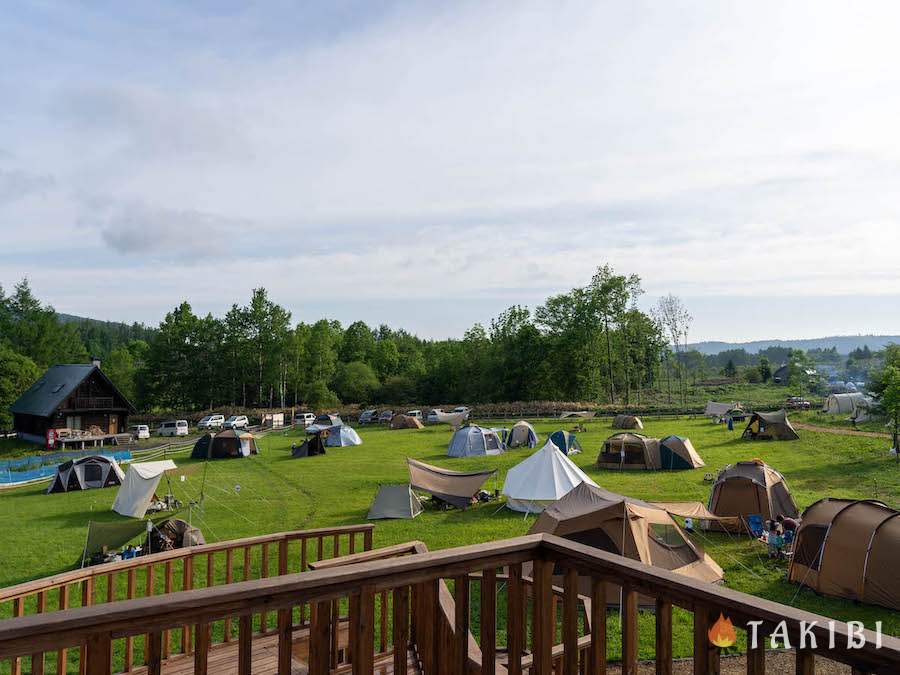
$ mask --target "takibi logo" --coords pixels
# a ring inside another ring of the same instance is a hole
[[[732,621],[721,613],[716,622],[708,629],[708,637],[711,643],[716,646],[722,648],[733,646],[736,642],[737,636]]]

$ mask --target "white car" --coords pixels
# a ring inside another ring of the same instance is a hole
[[[471,409],[469,407],[465,406],[459,406],[455,408],[454,408],[452,412],[455,413],[463,413],[468,417],[469,414]]]
[[[422,411],[418,409],[413,409],[415,410],[410,410],[405,413],[407,416],[416,418],[416,419],[422,421],[423,417]]]
[[[161,423],[157,431],[159,436],[184,436],[189,434],[189,423],[185,420],[175,420]]]
[[[225,422],[225,418],[224,415],[218,414],[212,414],[204,417],[198,423],[198,429],[219,429],[223,427]]]
[[[293,422],[295,426],[299,426],[306,427],[314,423],[316,417],[314,413],[308,412],[297,412],[294,416],[294,420]]]
[[[244,415],[233,415],[225,421],[224,426],[227,429],[246,429],[249,423],[248,417]]]
[[[139,424],[137,425],[130,425],[130,431],[131,435],[136,439],[141,440],[150,438],[150,430],[148,425]]]

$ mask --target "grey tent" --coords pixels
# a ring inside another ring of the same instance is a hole
[[[454,432],[448,446],[447,457],[464,457],[486,455],[497,455],[502,453],[505,449],[501,439],[495,431],[475,425],[467,425]]]
[[[381,519],[411,519],[419,515],[423,509],[418,497],[414,494],[409,484],[400,484],[396,485],[381,485],[371,505],[367,516],[368,520]]]
[[[507,447],[511,448],[526,447],[533,448],[537,445],[538,439],[537,434],[533,426],[528,422],[524,420],[520,420],[513,425],[507,439]]]
[[[341,418],[338,414],[332,414],[324,413],[316,416],[314,423],[324,427],[329,427],[343,425],[343,422]]]
[[[484,483],[492,476],[496,476],[497,470],[491,470],[464,472],[452,471],[407,458],[411,487],[429,493],[438,500],[463,509],[467,508],[472,502]]]
[[[241,457],[247,457],[252,454],[258,454],[258,448],[254,437],[250,432],[233,429],[218,432],[214,435],[209,433],[203,435],[196,441],[191,454],[191,459],[217,459]]]
[[[758,440],[797,440],[799,437],[787,417],[786,411],[782,409],[778,411],[765,413],[761,412],[754,412],[742,435],[743,439]]]
[[[614,418],[612,425],[612,429],[634,429],[643,430],[643,424],[640,418],[633,415],[621,414],[617,414]]]
[[[46,494],[99,488],[121,485],[125,475],[114,458],[100,455],[94,455],[67,461],[59,465],[55,476],[47,490]]]

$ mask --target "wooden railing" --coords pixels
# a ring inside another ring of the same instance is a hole
[[[783,621],[790,641],[798,645],[804,621],[816,642],[796,651],[796,673],[813,673],[815,654],[850,665],[855,673],[900,673],[900,639],[884,636],[880,647],[873,632],[862,630],[863,646],[848,648],[849,625],[834,621],[833,649],[826,618],[718,586],[711,585],[550,535],[530,536],[441,551],[381,559],[375,554],[305,572],[230,584],[16,618],[0,622],[0,659],[31,655],[31,663],[64,648],[85,646],[84,673],[104,675],[115,671],[112,655],[122,642],[147,634],[147,673],[161,673],[164,634],[187,625],[193,672],[250,674],[254,666],[253,616],[276,613],[277,673],[291,673],[294,662],[293,645],[299,637],[307,642],[309,674],[320,675],[331,672],[373,673],[379,654],[390,653],[394,673],[404,673],[412,664],[427,675],[474,673],[493,675],[503,668],[511,675],[527,671],[540,675],[607,672],[607,589],[610,584],[621,587],[621,659],[623,673],[636,672],[638,640],[638,597],[655,601],[655,672],[672,673],[672,610],[679,606],[694,616],[694,673],[718,673],[719,652],[706,637],[710,622],[722,612],[741,630],[759,620],[761,636]],[[239,626],[233,665],[217,659],[215,669],[209,665],[211,625],[231,619]],[[346,606],[349,643],[337,659],[332,616]],[[452,640],[439,627],[448,616],[440,599],[445,582],[452,583]],[[747,651],[747,673],[764,673],[765,656],[763,643]],[[479,646],[476,659],[468,639],[474,607],[478,606]],[[299,606],[309,603],[312,609],[310,624],[298,627],[293,620]],[[376,607],[387,596],[389,626],[378,625]],[[505,617],[506,641],[498,645],[498,617]],[[589,586],[590,596],[579,596],[579,583]],[[554,574],[563,580],[560,589],[553,589]],[[477,586],[477,603],[470,602]]]
[[[79,397],[74,399],[73,410],[84,410],[107,409],[113,408],[114,404],[114,397]]]
[[[162,596],[198,588],[209,588],[304,571],[317,561],[372,549],[374,525],[364,524],[339,527],[284,532],[185,548],[74,570],[0,589],[0,616],[30,618],[35,615],[45,618],[52,612],[153,597],[165,602]],[[180,653],[190,653],[194,647],[191,624],[186,623],[178,627],[170,627],[161,636],[159,647],[161,659]],[[118,656],[123,672],[148,659],[146,641],[131,635],[123,640]],[[228,616],[215,633],[216,641],[229,642],[235,639],[236,622]],[[254,616],[253,623],[256,631],[264,634],[274,630],[270,614],[264,613]],[[44,673],[45,655],[34,651],[28,664],[31,673]],[[69,659],[68,649],[62,648],[55,652],[56,673],[65,673]],[[309,625],[308,608],[300,605],[296,618],[298,626]],[[15,675],[22,673],[22,658],[12,658],[9,672]],[[84,672],[84,645],[78,645],[79,672]],[[143,659],[137,660],[136,647],[143,653]]]

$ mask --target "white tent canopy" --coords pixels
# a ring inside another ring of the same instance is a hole
[[[549,439],[541,449],[508,471],[502,493],[507,496],[506,506],[512,510],[528,513],[539,513],[547,506],[564,496],[582,482],[597,487],[596,483],[579,468]]]
[[[847,414],[858,421],[865,421],[859,418],[867,417],[867,411],[873,401],[861,392],[852,392],[854,393],[833,394],[829,395],[825,400],[823,411],[832,414]]]
[[[328,434],[324,444],[329,447],[357,446],[362,444],[362,440],[356,431],[351,426],[344,425],[328,428]]]
[[[130,464],[127,472],[111,509],[121,515],[137,518],[143,518],[151,502],[161,478],[165,471],[178,469],[172,459],[159,461]]]

